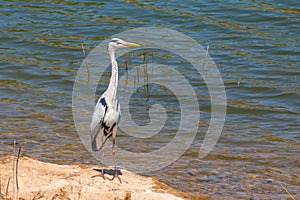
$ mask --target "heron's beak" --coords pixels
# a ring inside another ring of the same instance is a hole
[[[141,45],[135,43],[125,42],[123,44],[124,46],[133,47],[140,47]]]

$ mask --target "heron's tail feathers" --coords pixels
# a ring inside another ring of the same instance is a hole
[[[92,150],[94,151],[98,151],[102,149],[105,144],[105,143],[107,140],[112,134],[111,132],[110,134],[109,134],[106,136],[104,136],[104,142],[103,139],[103,135],[99,134],[98,133],[94,139],[92,139]]]
[[[102,147],[102,141],[101,137],[103,137],[98,135],[100,134],[98,134],[94,137],[96,138],[92,138],[92,151],[99,151]]]

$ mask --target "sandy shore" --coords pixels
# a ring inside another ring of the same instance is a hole
[[[42,162],[32,158],[26,157],[21,157],[18,159],[17,182],[16,179],[16,163],[16,157],[5,157],[0,159],[0,199],[26,199],[35,200],[40,199],[63,200],[87,199],[91,200],[96,199],[123,199],[127,200],[134,199],[150,199],[163,200],[168,199],[172,200],[185,199],[210,199],[205,195],[190,194],[179,192],[163,183],[159,182],[154,178],[142,176],[122,169],[121,174],[122,184],[116,179],[112,181],[103,179],[100,177],[90,178],[100,173],[94,170],[99,168],[99,166],[81,165],[60,165]],[[105,174],[108,178],[113,177],[109,174]],[[17,183],[18,183],[19,190],[17,190]],[[7,190],[7,185],[9,186]]]

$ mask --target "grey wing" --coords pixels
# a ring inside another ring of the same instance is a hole
[[[94,109],[94,113],[93,113],[90,125],[90,132],[91,136],[92,150],[95,151],[99,151],[102,145],[103,139],[103,121],[106,114],[108,108],[107,105],[105,97],[101,96],[98,101]]]

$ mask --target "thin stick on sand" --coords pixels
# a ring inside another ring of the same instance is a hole
[[[16,163],[16,181],[17,193],[19,191],[18,176],[18,163],[20,155],[21,149],[21,147],[19,147],[17,158]]]
[[[6,199],[8,196],[8,192],[10,181],[10,177],[9,177],[6,189],[6,194],[5,192]]]
[[[15,162],[16,148],[16,140],[14,141],[13,152],[13,159],[12,164],[13,162],[12,175],[14,181],[15,179]],[[15,187],[13,187],[13,194],[15,194]]]

